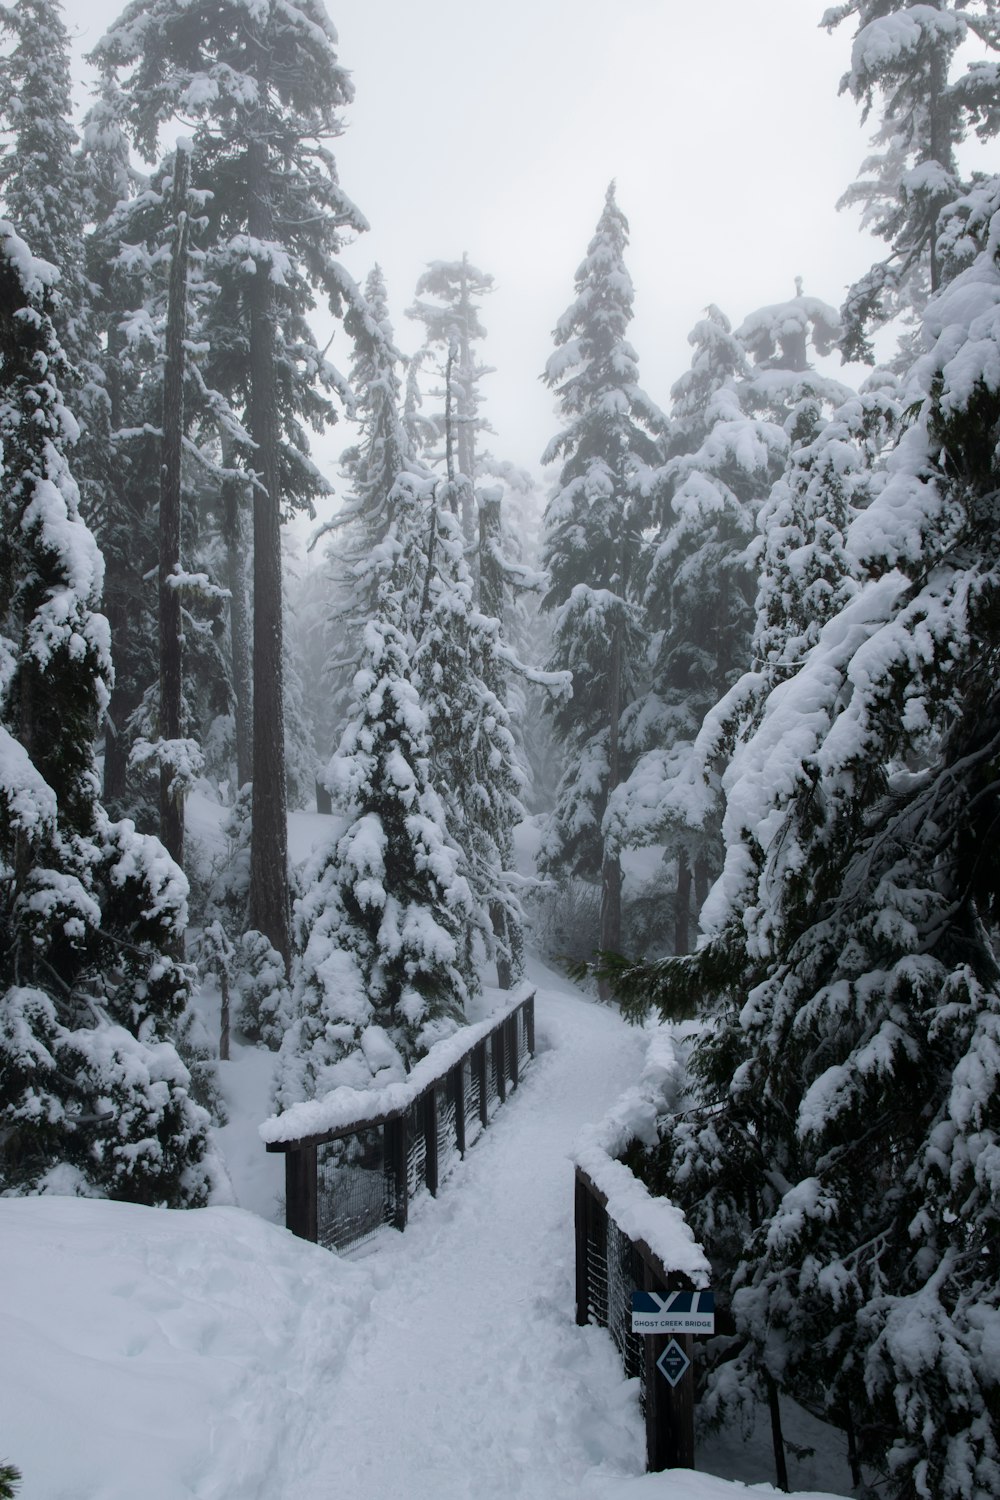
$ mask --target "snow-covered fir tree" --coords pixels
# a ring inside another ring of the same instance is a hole
[[[253,849],[250,894],[251,921],[288,960],[290,950],[285,783],[280,525],[283,516],[330,488],[309,457],[306,426],[322,427],[335,417],[334,394],[349,402],[346,383],[324,357],[307,319],[318,292],[340,319],[363,315],[363,298],[336,258],[347,230],[363,231],[367,223],[341,189],[328,141],[341,131],[340,111],[353,95],[349,76],[336,57],[336,33],[321,0],[288,7],[279,0],[228,0],[207,10],[171,0],[133,0],[99,43],[94,55],[105,74],[120,82],[135,143],[151,158],[168,120],[186,120],[194,126],[193,184],[214,189],[206,204],[207,270],[219,289],[210,326],[209,382],[231,400],[255,446],[243,459],[253,471],[254,595],[253,688]]]
[[[443,385],[434,393],[445,405],[430,418],[438,442],[437,458],[443,457],[448,481],[458,487],[454,502],[460,514],[466,542],[471,546],[476,540],[474,485],[478,475],[477,436],[492,429],[481,415],[480,381],[493,370],[481,362],[476,347],[487,335],[480,316],[481,299],[493,291],[493,276],[473,266],[465,253],[460,261],[432,261],[417,282],[416,299],[406,314],[425,325],[424,350],[436,354]]]
[[[856,25],[850,64],[840,86],[861,104],[865,121],[875,112],[874,152],[861,164],[862,176],[844,193],[839,206],[862,204],[862,225],[888,244],[891,252],[851,286],[843,309],[845,357],[872,359],[870,332],[901,312],[913,316],[942,281],[937,239],[939,212],[965,189],[956,153],[971,128],[984,140],[994,137],[1000,124],[996,106],[998,63],[981,58],[983,47],[995,55],[1000,49],[1000,9],[994,0],[846,0],[827,10],[822,22],[829,30],[851,19]],[[978,44],[958,57],[967,40]]]
[[[621,994],[675,1008],[700,999],[716,1016],[696,1050],[693,1107],[665,1124],[656,1169],[715,1259],[720,1284],[728,1288],[742,1346],[733,1357],[737,1377],[756,1361],[787,1391],[850,1432],[856,1453],[894,1496],[986,1500],[1000,1483],[997,1368],[987,1342],[998,1315],[1000,1186],[994,1168],[1000,1141],[1000,974],[995,937],[999,881],[992,831],[1000,815],[994,771],[998,741],[995,676],[1000,565],[994,517],[996,444],[1000,428],[999,185],[994,179],[956,208],[965,263],[956,261],[923,315],[925,347],[901,393],[911,417],[888,461],[885,483],[842,538],[856,578],[791,675],[772,689],[726,771],[726,866],[705,910],[706,942],[696,955],[620,975]]]
[[[465,933],[473,914],[473,900],[462,870],[462,854],[448,834],[443,806],[430,782],[428,721],[411,676],[404,601],[410,578],[407,538],[392,528],[383,549],[386,568],[378,608],[365,630],[365,658],[355,680],[356,710],[326,777],[345,809],[347,828],[307,871],[303,898],[296,904],[297,955],[292,982],[296,1018],[283,1043],[276,1090],[279,1107],[321,1094],[343,1082],[361,1088],[399,1078],[421,1054],[463,1020],[466,1001],[479,982],[468,960]]]
[[[595,234],[575,277],[576,297],[555,327],[556,350],[547,363],[544,380],[556,392],[565,425],[546,450],[543,462],[563,461],[557,487],[546,509],[543,560],[552,580],[543,604],[556,613],[551,668],[572,672],[573,696],[555,709],[555,724],[567,748],[568,762],[541,851],[546,869],[600,881],[602,894],[601,948],[618,950],[621,936],[621,872],[618,845],[601,831],[608,798],[625,775],[620,719],[631,698],[642,655],[642,623],[636,607],[635,592],[646,478],[660,459],[656,441],[665,419],[639,386],[637,356],[627,337],[635,293],[624,260],[629,228],[610,185]]]
[[[0,1179],[3,1191],[50,1190],[181,1206],[205,1203],[217,1170],[207,1137],[208,1116],[189,1097],[189,1076],[169,1038],[189,999],[189,973],[173,956],[186,921],[186,882],[158,842],[137,834],[131,822],[111,823],[98,799],[92,745],[111,677],[106,620],[96,612],[102,577],[101,556],[79,513],[78,494],[65,456],[78,431],[58,389],[63,360],[45,305],[53,272],[4,224],[0,261],[1,439],[3,459],[3,523],[0,527],[0,894],[3,934],[0,955]]]

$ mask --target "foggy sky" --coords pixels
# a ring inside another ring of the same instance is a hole
[[[420,328],[402,315],[425,262],[468,254],[498,285],[482,314],[490,335],[482,354],[498,371],[483,384],[496,454],[538,471],[541,451],[558,426],[550,394],[539,382],[556,320],[573,296],[573,275],[587,247],[612,176],[631,227],[629,266],[638,292],[632,338],[639,355],[642,384],[666,408],[671,384],[689,364],[688,332],[708,302],[717,303],[736,325],[754,307],[793,295],[797,274],[808,292],[839,305],[845,286],[877,257],[874,242],[859,232],[856,210],[837,213],[834,203],[856,174],[867,145],[856,107],[837,87],[849,60],[850,30],[819,30],[825,0],[717,0],[691,7],[670,0],[510,0],[502,6],[470,0],[327,0],[340,37],[340,61],[352,71],[357,95],[336,150],[341,181],[373,226],[343,257],[359,281],[377,259],[386,274],[399,346],[412,353]],[[120,11],[117,0],[65,0],[65,17],[82,55]],[[343,428],[322,439],[316,451],[330,471],[350,434]],[[341,333],[330,356],[346,369],[350,347]]]

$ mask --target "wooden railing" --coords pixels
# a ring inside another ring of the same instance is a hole
[[[410,1080],[371,1095],[350,1094],[357,1106],[353,1118],[338,1118],[334,1126],[289,1138],[281,1115],[262,1128],[267,1151],[286,1154],[286,1226],[298,1236],[336,1250],[355,1247],[389,1226],[405,1230],[411,1199],[423,1189],[434,1195],[450,1168],[466,1151],[518,1083],[535,1050],[533,991],[498,1018],[468,1028],[469,1044],[461,1048],[462,1033],[447,1039],[417,1064]]]
[[[608,1212],[608,1199],[579,1165],[576,1170],[575,1220],[576,1242],[576,1322],[582,1326],[592,1321],[608,1329],[619,1352],[626,1376],[640,1380],[640,1400],[645,1416],[648,1471],[677,1467],[694,1468],[694,1418],[693,1339],[690,1334],[642,1335],[631,1332],[632,1291],[663,1292],[695,1288],[691,1278],[666,1266],[644,1241],[631,1239]],[[671,1387],[655,1366],[671,1338],[676,1340],[691,1363],[676,1387]]]

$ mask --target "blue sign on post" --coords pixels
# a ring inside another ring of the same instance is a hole
[[[675,1339],[671,1339],[664,1349],[656,1363],[658,1368],[671,1386],[675,1388],[691,1366],[691,1360]]]
[[[632,1295],[632,1332],[650,1335],[668,1332],[678,1332],[694,1334],[714,1334],[714,1291],[678,1291],[659,1294],[650,1292],[634,1291]]]

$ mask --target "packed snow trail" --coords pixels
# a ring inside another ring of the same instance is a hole
[[[573,1170],[568,1157],[580,1127],[600,1116],[641,1071],[643,1038],[613,1011],[549,989],[538,993],[537,1007],[538,1054],[515,1092],[433,1200],[419,1199],[404,1237],[383,1236],[370,1260],[375,1288],[368,1319],[357,1329],[337,1377],[313,1408],[312,1425],[285,1478],[281,1493],[307,1500],[329,1500],[331,1494],[363,1500],[410,1496],[536,1497],[540,1500],[579,1497],[584,1474],[605,1462],[619,1473],[642,1473],[644,1439],[633,1392],[624,1382],[615,1352],[603,1332],[575,1328],[573,1301]]]

